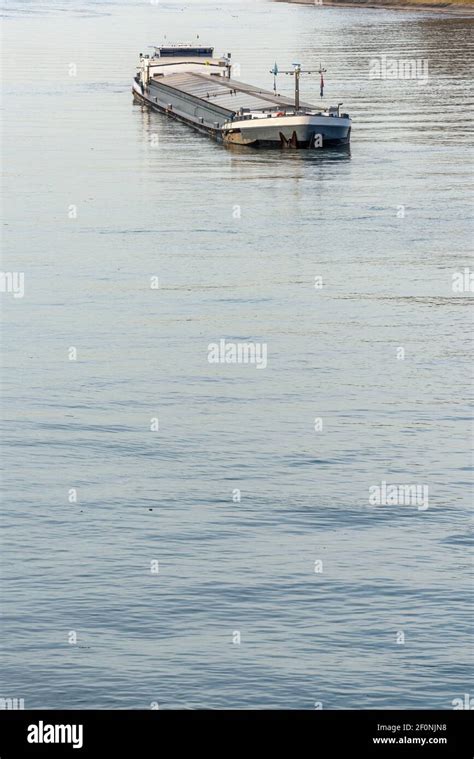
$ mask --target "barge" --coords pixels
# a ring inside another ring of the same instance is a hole
[[[323,110],[300,100],[299,91],[300,75],[306,72],[296,63],[290,71],[279,72],[276,63],[272,71],[275,83],[273,92],[232,79],[231,54],[216,58],[212,47],[179,44],[170,46],[155,46],[153,55],[140,55],[138,71],[132,82],[133,97],[137,102],[183,122],[225,144],[259,147],[314,148],[349,145],[352,121],[347,113],[340,113],[341,103]],[[280,72],[294,76],[295,96],[292,100],[276,92],[276,77]],[[320,66],[321,82],[321,97],[323,94],[323,70]]]

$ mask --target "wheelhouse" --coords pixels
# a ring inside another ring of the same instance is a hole
[[[214,49],[213,47],[200,46],[196,46],[184,44],[179,44],[172,46],[155,46],[155,56],[162,58],[170,58],[177,57],[181,58],[190,57],[194,58],[198,57],[211,58],[213,57]]]

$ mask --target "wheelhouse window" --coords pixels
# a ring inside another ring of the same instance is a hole
[[[214,48],[204,47],[170,47],[168,48],[159,48],[160,57],[183,57],[187,56],[194,57],[213,57]]]

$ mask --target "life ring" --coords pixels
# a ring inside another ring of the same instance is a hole
[[[280,117],[285,116],[285,113],[280,111],[276,113],[276,117]]]

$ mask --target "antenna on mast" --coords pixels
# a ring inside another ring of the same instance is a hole
[[[276,78],[279,72],[278,66],[276,62],[275,62],[274,66],[270,71],[271,75],[272,73],[274,77],[274,91],[276,95],[277,86],[276,85]]]
[[[320,73],[320,97],[322,98],[324,94],[324,79],[323,75],[327,70],[321,66],[321,61],[320,63],[319,72],[317,73]]]

